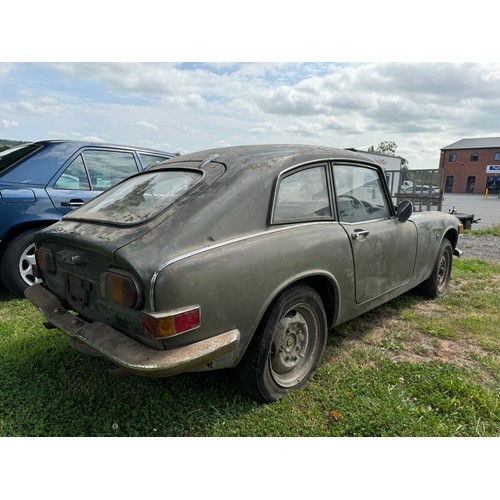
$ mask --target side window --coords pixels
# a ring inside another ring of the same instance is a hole
[[[65,170],[58,179],[54,185],[54,188],[59,189],[82,190],[90,190],[90,185],[81,155],[79,155]]]
[[[85,162],[89,173],[93,190],[103,191],[111,187],[126,178],[138,172],[137,165],[133,154],[128,152],[90,150],[83,153]]]
[[[334,166],[334,180],[336,192],[336,198],[340,222],[352,223],[389,218],[391,215],[391,211],[384,193],[381,179],[378,175],[377,171],[368,167],[341,165]]]
[[[302,170],[287,176],[282,179],[278,187],[278,192],[276,197],[273,222],[284,222],[296,220],[325,218],[326,217],[330,218],[332,214],[328,192],[328,185],[325,165],[315,167]]]
[[[145,170],[146,170],[156,164],[165,161],[170,158],[143,153],[139,153],[139,156],[143,165]]]

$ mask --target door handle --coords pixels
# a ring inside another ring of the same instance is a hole
[[[352,234],[351,232],[351,237],[353,240],[357,239],[361,236],[362,236],[366,237],[369,233],[369,231],[368,230],[356,229]]]
[[[69,201],[65,201],[61,202],[61,206],[66,207],[78,207],[84,205],[85,202],[83,200],[79,199],[72,199]]]

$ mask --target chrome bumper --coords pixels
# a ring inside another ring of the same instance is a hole
[[[234,351],[239,343],[240,335],[239,330],[235,329],[189,345],[169,350],[155,350],[138,342],[107,325],[99,322],[88,323],[68,312],[62,305],[58,298],[38,283],[25,289],[25,297],[36,306],[52,325],[61,330],[71,337],[89,346],[101,355],[119,365],[129,372],[145,376],[159,377],[168,376],[192,370],[194,368],[208,364],[225,355]]]

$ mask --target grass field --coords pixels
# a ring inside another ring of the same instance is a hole
[[[455,259],[451,291],[446,297],[433,301],[409,293],[338,328],[330,335],[324,359],[313,381],[303,390],[290,394],[276,404],[258,405],[245,396],[233,371],[180,375],[165,379],[130,377],[115,379],[107,371],[113,367],[108,362],[83,356],[67,346],[66,337],[57,330],[47,330],[42,326],[43,318],[28,301],[13,298],[5,293],[0,297],[0,436],[353,436],[500,436],[500,323],[498,319],[498,297],[500,293],[500,266],[482,261]]]

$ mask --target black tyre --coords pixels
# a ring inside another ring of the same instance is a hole
[[[5,286],[13,293],[18,296],[22,297],[25,289],[38,281],[33,274],[33,266],[35,262],[35,250],[34,235],[41,229],[31,229],[19,234],[7,246],[3,255],[0,270],[0,277]]]
[[[440,297],[446,294],[448,289],[451,275],[453,254],[452,246],[449,240],[444,239],[441,245],[431,276],[419,286],[419,291],[426,296],[432,298]]]
[[[286,290],[279,295],[266,314],[240,365],[240,374],[243,384],[253,398],[259,402],[267,403],[276,401],[289,391],[295,390],[306,384],[313,376],[320,362],[325,348],[327,336],[327,323],[324,308],[320,297],[313,289],[305,285],[296,285]]]

